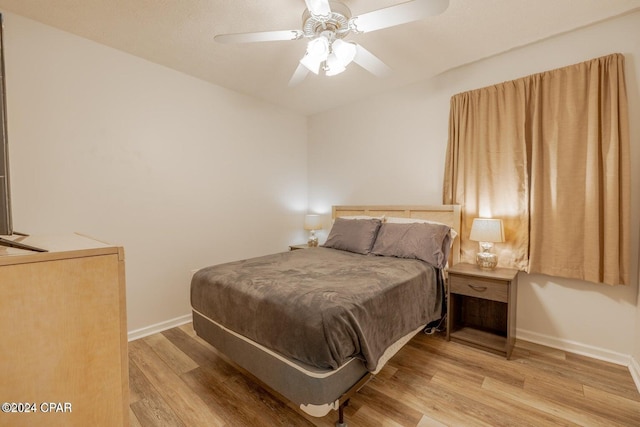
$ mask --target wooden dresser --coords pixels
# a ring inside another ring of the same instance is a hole
[[[49,250],[41,254],[13,248],[0,247],[0,405],[0,426],[128,426],[128,368],[124,256],[123,248],[110,245],[79,235],[74,234],[61,236],[33,236],[17,239],[29,245]]]

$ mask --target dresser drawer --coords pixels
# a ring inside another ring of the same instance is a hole
[[[508,303],[508,282],[492,279],[485,279],[477,277],[450,275],[450,281],[449,285],[451,293],[464,295],[484,299]]]

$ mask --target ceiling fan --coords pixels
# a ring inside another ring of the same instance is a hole
[[[349,8],[341,2],[326,0],[305,0],[306,8],[302,15],[302,30],[285,30],[215,35],[214,39],[221,43],[243,43],[308,39],[306,52],[289,82],[290,87],[302,82],[309,72],[319,74],[321,70],[329,77],[343,72],[352,61],[378,77],[383,77],[389,74],[391,70],[387,65],[365,48],[354,42],[344,40],[351,33],[365,33],[395,26],[422,19],[442,13],[448,8],[449,0],[413,0],[398,5],[376,10],[352,17]]]

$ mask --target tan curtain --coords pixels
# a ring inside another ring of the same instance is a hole
[[[444,182],[444,202],[463,204],[462,261],[473,262],[478,243],[468,240],[470,224],[475,217],[503,218],[507,243],[496,245],[500,265],[533,272],[610,284],[628,284],[629,184],[629,147],[628,118],[623,55],[614,54],[575,65],[456,95],[451,100],[449,139]]]
[[[496,245],[495,249],[499,256],[499,265],[526,269],[528,256],[528,195],[525,129],[525,88],[520,80],[456,95],[451,99],[450,114],[449,144],[444,183],[444,204],[454,203],[462,205],[461,242],[461,261],[475,263],[475,255],[478,251],[478,243],[468,240],[472,220],[477,217],[502,218],[509,243]]]

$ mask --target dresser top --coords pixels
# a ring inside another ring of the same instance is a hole
[[[48,252],[38,252],[17,248],[4,246],[0,246],[0,265],[4,265],[20,263],[37,262],[52,260],[109,254],[119,254],[120,258],[124,259],[124,253],[122,248],[76,233],[69,233],[71,234],[20,236],[21,235],[1,236],[5,239],[24,244],[38,248],[44,249]]]

